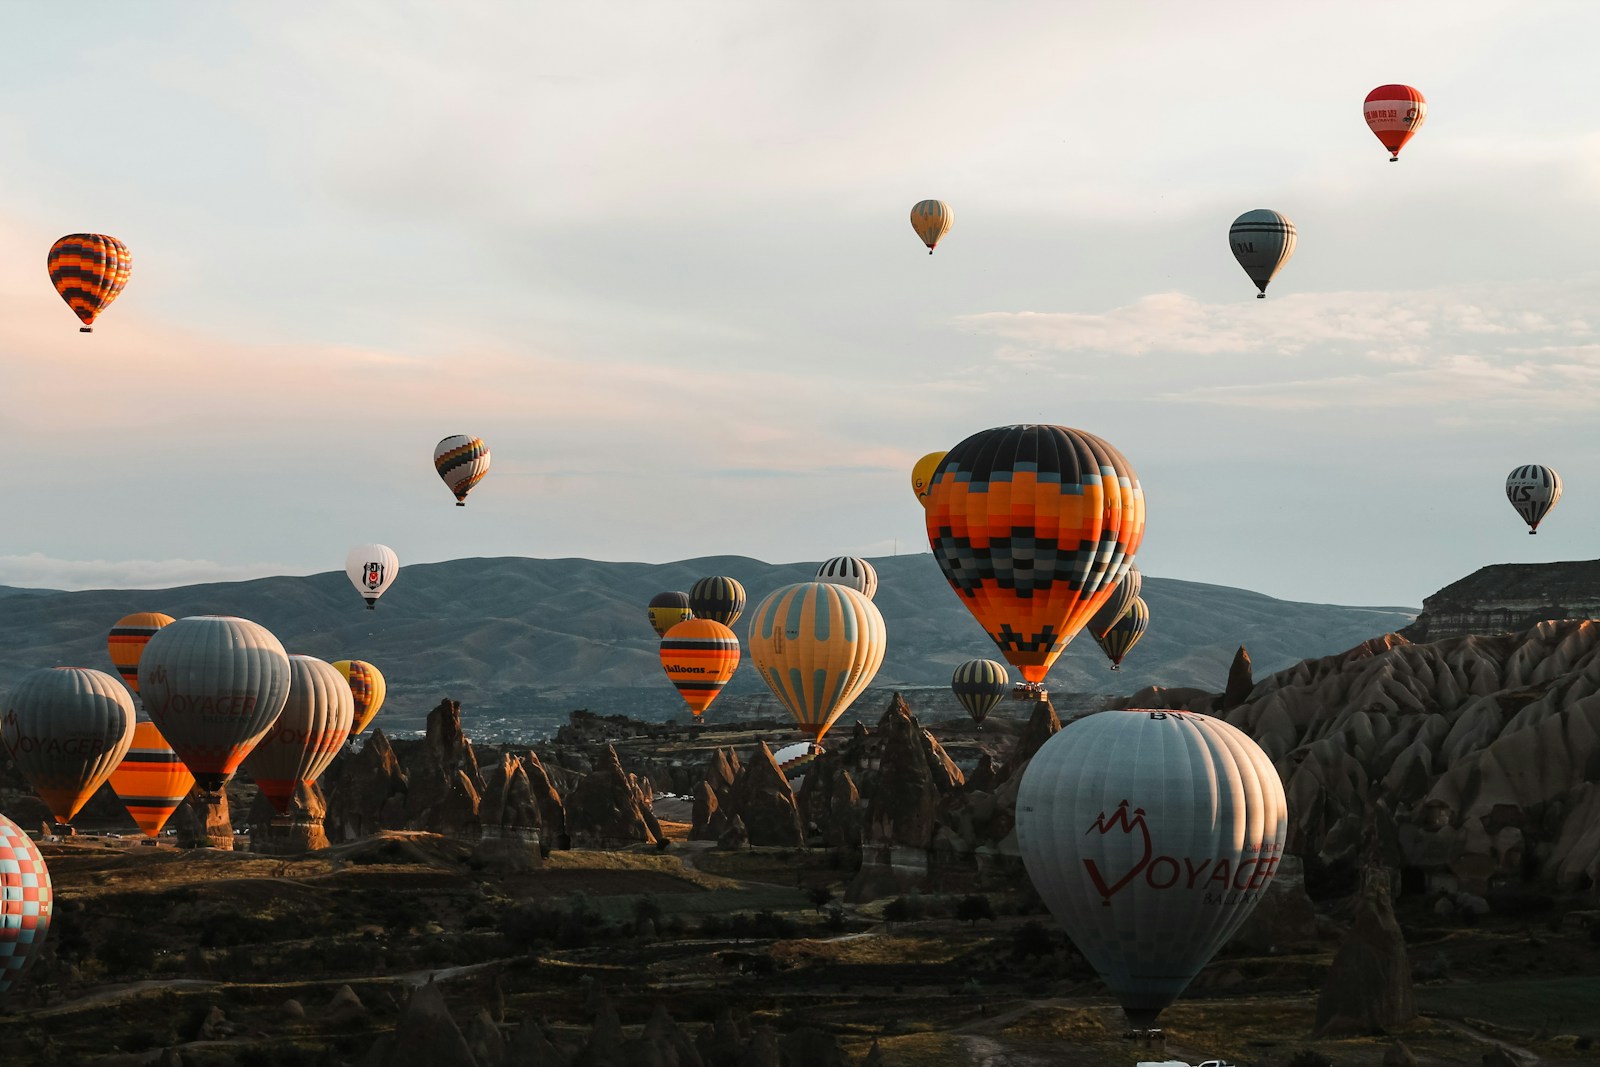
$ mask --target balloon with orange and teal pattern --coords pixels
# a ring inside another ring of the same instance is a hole
[[[1109,598],[1131,564],[1144,534],[1145,494],[1130,463],[1108,442],[1088,432],[1055,425],[1024,424],[992,428],[972,435],[952,448],[931,482],[924,518],[932,551],[953,591],[994,641],[1003,656],[1030,684],[1040,684],[1067,644]]]
[[[788,709],[802,731],[817,741],[872,681],[882,663],[887,643],[886,628],[880,611],[862,594],[846,586],[816,581],[785,585],[767,596],[756,609],[748,638],[753,660],[769,688]]]

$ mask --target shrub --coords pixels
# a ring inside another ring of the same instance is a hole
[[[1302,1049],[1293,1055],[1288,1062],[1288,1067],[1333,1067],[1333,1061],[1323,1054],[1313,1049]]]
[[[966,921],[974,925],[980,920],[988,920],[992,921],[995,917],[991,903],[988,897],[982,894],[970,894],[960,899],[955,908],[955,917],[959,920]]]

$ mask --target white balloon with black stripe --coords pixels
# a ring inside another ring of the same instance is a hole
[[[1562,479],[1552,468],[1538,464],[1527,464],[1516,468],[1507,476],[1505,488],[1508,500],[1530,528],[1528,533],[1536,534],[1541,521],[1559,500],[1562,492]]]
[[[821,564],[816,574],[817,581],[845,586],[863,594],[871,601],[878,589],[878,578],[875,568],[864,559],[850,556],[833,557]]]

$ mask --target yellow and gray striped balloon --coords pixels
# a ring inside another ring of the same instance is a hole
[[[953,223],[953,211],[944,201],[928,199],[919,202],[912,208],[910,218],[914,229],[928,248],[931,256],[938,242],[949,230]]]
[[[952,677],[951,689],[976,723],[981,725],[987,715],[1006,693],[1010,686],[1009,675],[1004,665],[996,661],[987,659],[976,659],[965,662],[957,668]]]
[[[748,638],[751,656],[767,685],[791,713],[802,731],[819,741],[833,723],[870,684],[882,663],[887,641],[884,621],[876,606],[861,593],[844,586],[815,581],[784,586],[767,596],[756,609]]]
[[[1103,636],[1096,636],[1096,642],[1112,663],[1112,670],[1119,670],[1121,662],[1144,635],[1149,626],[1150,614],[1146,602],[1140,597],[1135,597],[1124,614],[1117,620]]]

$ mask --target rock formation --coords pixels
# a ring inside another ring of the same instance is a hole
[[[926,745],[931,739],[913,716],[906,702],[897,692],[873,734],[881,741],[879,761],[866,807],[862,866],[845,899],[859,902],[920,885],[928,872],[928,849],[932,846],[942,784],[950,791],[959,784],[960,774],[940,749],[937,762]],[[945,765],[956,772],[954,779],[948,775]]]
[[[342,757],[335,765],[337,776],[328,790],[328,809],[323,825],[333,841],[352,841],[385,830],[405,829],[408,778],[382,729],[375,729],[367,736],[361,751],[350,757]]]
[[[469,840],[478,840],[482,829],[478,811],[484,785],[473,748],[462,732],[460,702],[445,699],[428,714],[425,740],[415,758],[408,761],[405,811],[406,827]]]
[[[1600,617],[1600,560],[1523,564],[1500,564],[1485,567],[1424,599],[1422,612],[1412,624],[1399,632],[1407,640],[1423,642],[1473,635],[1492,635],[1521,632],[1545,621],[1576,620]]]
[[[437,985],[431,981],[414,989],[404,1009],[394,1032],[380,1037],[364,1061],[364,1067],[480,1067],[460,1029],[452,1017]]]
[[[1363,871],[1363,881],[1354,922],[1334,958],[1318,999],[1315,1035],[1335,1037],[1382,1033],[1417,1016],[1412,986],[1412,977],[1403,934],[1392,910],[1390,873],[1382,867],[1370,866]]]
[[[718,811],[723,817],[736,816],[743,822],[750,846],[802,846],[805,837],[792,790],[765,743],[761,743],[729,788],[724,802],[719,802]]]
[[[309,786],[302,782],[297,784],[290,798],[290,811],[281,816],[261,793],[257,793],[249,810],[250,848],[252,852],[277,855],[299,855],[330,846],[324,828],[324,820],[327,807],[320,787],[314,782]]]
[[[538,865],[541,822],[541,813],[533,792],[524,760],[509,753],[503,753],[500,762],[492,767],[487,774],[478,813],[483,835],[473,854],[473,863],[501,870],[522,870]]]
[[[173,815],[168,824],[176,831],[176,840],[179,848],[201,848],[205,847],[232,850],[234,838],[226,789],[215,793],[207,793],[195,787]]]
[[[1251,660],[1247,650],[1241,644],[1231,664],[1219,711],[1227,712],[1248,700],[1254,684]]]
[[[608,745],[592,772],[584,777],[566,799],[565,807],[568,831],[575,847],[607,848],[663,840],[659,825],[654,816],[648,785],[623,770],[614,747]]]

